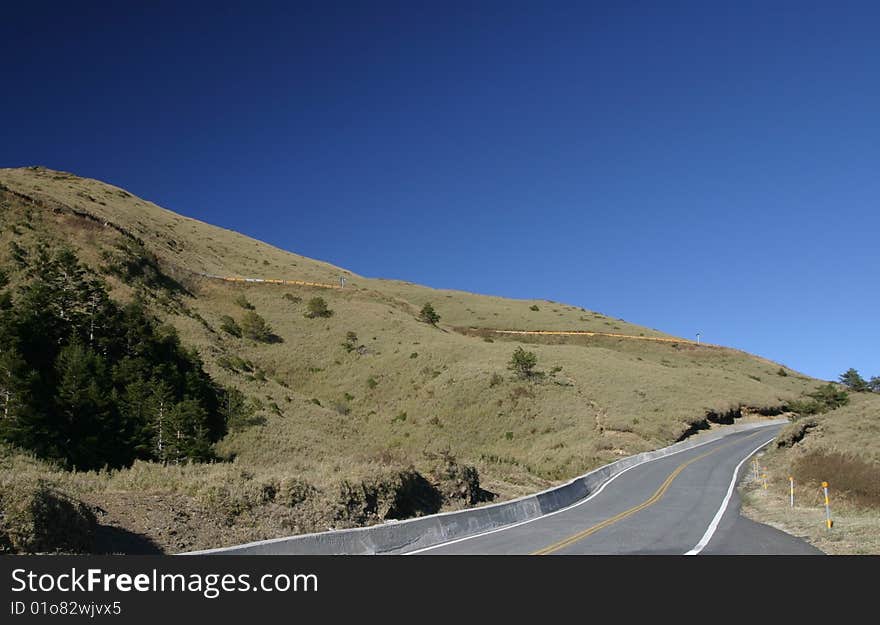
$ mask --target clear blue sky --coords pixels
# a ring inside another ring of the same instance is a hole
[[[244,3],[140,3],[18,3],[4,7],[1,31],[0,166],[45,165],[116,184],[171,209],[373,277],[399,278],[432,286],[524,298],[543,298],[571,303],[675,334],[742,348],[828,380],[852,365],[866,375],[880,375],[878,266],[880,262],[880,11],[878,3],[824,2],[482,2]]]

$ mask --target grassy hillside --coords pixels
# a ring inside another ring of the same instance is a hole
[[[663,343],[607,337],[484,335],[468,329],[586,330],[639,337],[675,337],[578,307],[540,300],[513,300],[364,277],[171,212],[107,184],[41,168],[0,170],[0,260],[13,288],[27,273],[28,251],[41,242],[54,249],[66,246],[106,282],[114,298],[125,301],[139,294],[159,317],[176,328],[184,344],[196,348],[214,380],[245,394],[254,415],[236,426],[215,446],[224,463],[165,466],[141,461],[118,471],[66,473],[23,452],[5,448],[0,468],[9,480],[44,480],[58,491],[101,509],[99,548],[115,550],[160,549],[172,551],[215,546],[303,531],[367,523],[520,495],[563,480],[625,455],[668,444],[698,429],[758,412],[771,414],[818,383],[776,363],[731,349],[680,342]],[[223,282],[199,274],[337,283],[343,274],[348,279],[344,289]],[[272,340],[261,343],[222,329],[241,323],[254,312],[270,325]],[[539,375],[521,380],[506,367],[513,351],[520,345],[537,354]],[[429,301],[442,318],[436,327],[418,320],[419,310]],[[308,302],[323,297],[333,315],[308,318]]]
[[[805,538],[827,553],[844,554],[880,554],[880,393],[850,393],[850,401],[847,405],[823,414],[797,419],[782,432],[777,442],[760,460],[768,476],[768,489],[759,488],[753,483],[745,485],[745,510],[749,516]],[[821,490],[822,482],[829,482],[833,526],[830,532],[824,525],[824,496]],[[789,506],[790,476],[795,480],[795,508]]]

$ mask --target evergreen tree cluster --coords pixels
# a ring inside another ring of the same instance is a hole
[[[74,253],[66,249],[53,254],[43,247],[28,255],[27,277],[14,293],[4,292],[0,300],[0,439],[78,470],[125,466],[137,459],[171,462],[204,461],[213,458],[212,444],[225,433],[226,423],[222,390],[206,373],[197,352],[184,349],[174,329],[160,324],[138,299],[124,306],[110,299],[106,285],[80,264]]]
[[[819,414],[833,410],[848,404],[850,400],[847,392],[830,383],[818,387],[811,393],[807,393],[805,399],[800,399],[789,402],[788,409],[801,415],[806,415]]]
[[[839,382],[844,385],[849,389],[855,392],[873,392],[880,393],[880,376],[874,376],[869,380],[865,380],[856,369],[851,368],[839,376]]]

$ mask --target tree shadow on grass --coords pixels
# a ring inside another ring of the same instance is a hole
[[[94,553],[105,555],[115,554],[136,555],[160,555],[165,554],[161,547],[148,537],[118,527],[99,524],[95,529]]]

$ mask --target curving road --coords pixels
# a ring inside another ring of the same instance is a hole
[[[590,497],[564,510],[510,527],[412,552],[416,554],[686,554],[822,554],[806,542],[767,526],[749,521],[740,516],[735,484],[747,468],[747,459],[776,436],[781,426],[776,425],[727,436],[719,440],[633,467],[612,479]]]

